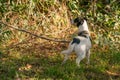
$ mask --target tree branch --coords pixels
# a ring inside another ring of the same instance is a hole
[[[27,33],[33,36],[46,40],[57,42],[69,43],[71,41],[62,40],[50,38],[42,36],[37,35],[26,30],[15,27],[14,27],[11,25],[5,22],[1,21],[0,20],[0,24],[4,24],[4,25],[16,30]]]

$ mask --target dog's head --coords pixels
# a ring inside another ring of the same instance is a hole
[[[84,21],[88,20],[85,18],[78,17],[76,18],[72,20],[71,19],[71,24],[72,24],[78,27],[82,25],[83,25]]]

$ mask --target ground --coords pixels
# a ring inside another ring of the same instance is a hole
[[[3,80],[120,80],[120,53],[116,51],[102,52],[91,50],[91,54],[90,63],[89,65],[84,64],[86,63],[86,59],[85,59],[80,63],[80,67],[77,67],[75,63],[75,55],[72,55],[68,61],[67,62],[67,63],[61,66],[61,62],[62,62],[64,56],[60,54],[60,51],[65,49],[66,47],[62,45],[64,44],[59,44],[53,45],[55,46],[51,48],[48,46],[38,46],[39,44],[34,45],[36,46],[20,47],[16,47],[2,51],[1,53],[0,51],[0,79]],[[60,47],[57,47],[58,46]]]

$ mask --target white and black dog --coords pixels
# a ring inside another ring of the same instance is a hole
[[[77,36],[74,38],[73,39],[69,44],[68,49],[61,52],[63,54],[65,54],[65,57],[63,62],[61,63],[64,64],[65,63],[72,51],[76,51],[75,52],[77,56],[76,61],[77,66],[81,66],[79,64],[81,60],[85,58],[86,56],[87,58],[87,64],[89,64],[90,53],[91,43],[90,34],[88,28],[87,22],[85,18],[76,17],[78,18],[76,18],[70,22],[78,27],[78,36]]]

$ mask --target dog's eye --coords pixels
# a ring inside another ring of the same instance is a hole
[[[77,23],[78,28],[80,25],[83,25],[84,21],[85,20],[81,20],[81,21]]]

